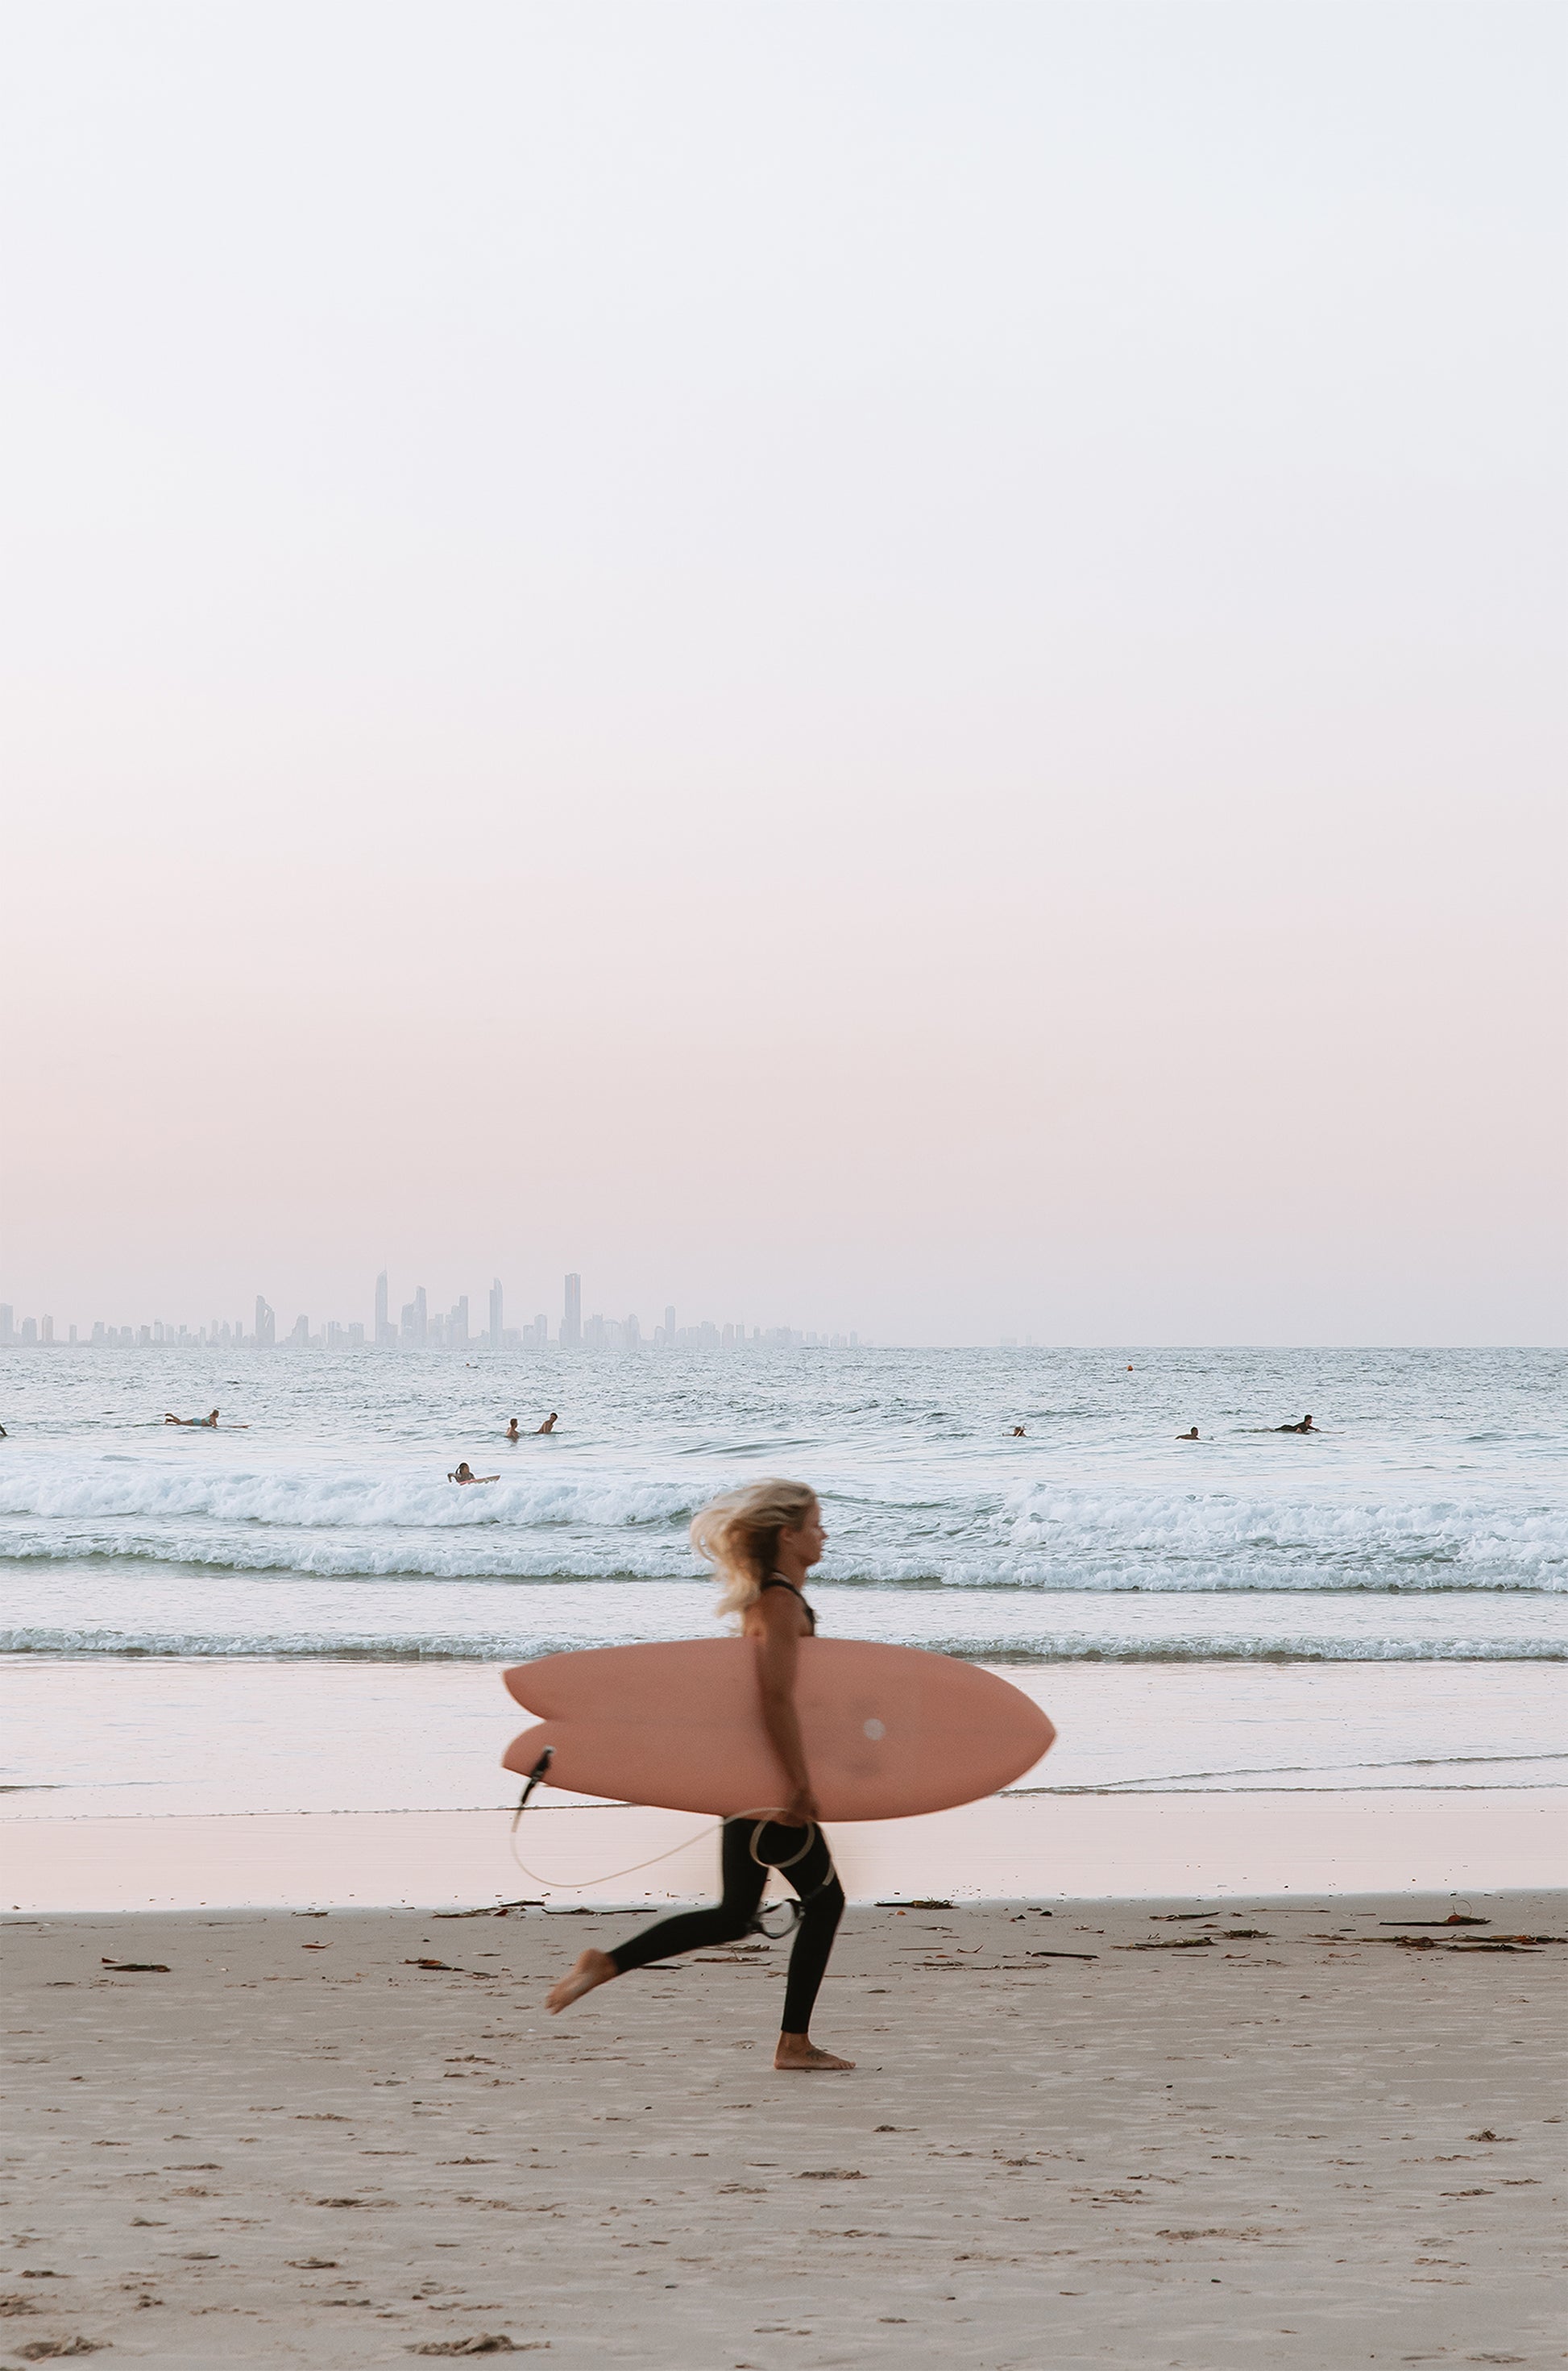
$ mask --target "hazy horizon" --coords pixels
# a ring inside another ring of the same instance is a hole
[[[6,907],[0,1301],[65,1324],[247,1318],[260,1289],[279,1314],[365,1320],[377,1266],[440,1308],[504,1279],[509,1323],[559,1309],[564,1272],[582,1272],[585,1312],[849,1331],[887,1343],[1540,1345],[1568,1340],[1563,1250],[1562,13],[1524,0],[1441,9],[1180,0],[796,1],[311,6],[59,0],[9,12],[0,102],[4,312]]]
[[[275,1323],[275,1339],[259,1345],[253,1332],[254,1306],[213,1310],[202,1319],[171,1307],[155,1318],[117,1306],[88,1317],[11,1304],[13,1326],[51,1322],[52,1339],[0,1340],[0,1347],[111,1350],[260,1348],[283,1352],[302,1347],[307,1355],[479,1353],[490,1356],[634,1354],[699,1353],[821,1347],[847,1350],[1012,1350],[1112,1355],[1275,1350],[1542,1352],[1565,1347],[1557,1342],[1354,1342],[1315,1337],[1296,1341],[1175,1341],[1158,1337],[1090,1338],[1030,1335],[873,1338],[847,1321],[770,1310],[751,1315],[644,1300],[632,1310],[601,1308],[583,1291],[582,1319],[621,1324],[629,1316],[640,1324],[639,1342],[562,1341],[562,1297],[515,1295],[503,1285],[505,1330],[509,1335],[534,1326],[541,1314],[548,1320],[548,1342],[508,1340],[501,1352],[491,1352],[488,1330],[489,1288],[466,1290],[469,1335],[461,1342],[375,1340],[374,1283],[362,1302],[352,1297],[308,1311],[286,1295],[275,1301],[262,1294]],[[738,1326],[743,1338],[737,1344],[656,1340],[673,1306],[678,1331],[710,1324],[728,1336]],[[159,1325],[168,1338],[149,1342],[92,1341],[95,1323],[113,1328]],[[455,1312],[460,1292],[443,1300],[426,1289],[430,1318],[444,1321]],[[391,1324],[398,1331],[405,1290],[410,1301],[421,1287],[417,1281],[389,1293]],[[327,1325],[362,1327],[362,1342],[322,1342]],[[774,1343],[756,1336],[790,1332],[813,1336],[813,1343]],[[289,1339],[297,1323],[308,1323],[310,1339],[303,1346]],[[198,1340],[214,1323],[225,1328],[224,1339]],[[177,1329],[189,1331],[190,1340],[177,1339]],[[77,1328],[78,1340],[68,1339],[70,1326]]]

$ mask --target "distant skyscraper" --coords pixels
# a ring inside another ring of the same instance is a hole
[[[257,1346],[260,1347],[275,1347],[275,1313],[263,1296],[258,1294],[255,1306],[255,1336]]]
[[[563,1317],[560,1333],[560,1341],[563,1347],[580,1347],[582,1342],[581,1275],[571,1273],[565,1278]]]
[[[674,1305],[667,1305],[664,1313],[664,1323],[663,1329],[665,1347],[674,1347],[675,1339],[675,1310]]]
[[[385,1347],[396,1341],[396,1335],[389,1319],[388,1274],[384,1270],[377,1276],[375,1289],[374,1338],[377,1346]]]
[[[401,1339],[405,1347],[424,1347],[428,1338],[428,1311],[426,1288],[419,1287],[411,1302],[403,1306],[400,1320]]]
[[[548,1322],[546,1313],[540,1313],[535,1317],[533,1331],[533,1347],[540,1348],[547,1347],[548,1339]]]
[[[469,1341],[468,1308],[467,1295],[459,1297],[449,1315],[447,1330],[447,1346],[451,1347],[467,1347]]]
[[[499,1352],[503,1346],[503,1297],[502,1281],[498,1278],[492,1281],[489,1301],[489,1336],[490,1349]]]
[[[15,1339],[13,1305],[0,1303],[0,1344],[11,1345]]]

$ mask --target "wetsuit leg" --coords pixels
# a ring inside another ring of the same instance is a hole
[[[767,1881],[767,1871],[753,1856],[749,1846],[755,1822],[743,1818],[725,1822],[721,1846],[722,1899],[716,1906],[670,1916],[608,1953],[620,1973],[698,1948],[736,1940],[748,1931]],[[770,1833],[794,1836],[796,1842],[778,1855],[799,1847],[800,1831],[777,1830]]]
[[[790,1959],[780,2031],[793,2036],[809,2034],[811,2018],[845,1904],[845,1897],[821,1830],[814,1834],[809,1852],[784,1873],[803,1904]],[[769,1858],[782,1861],[799,1849],[799,1832],[770,1825],[758,1841],[758,1850]]]

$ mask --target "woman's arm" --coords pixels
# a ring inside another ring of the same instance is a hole
[[[762,1713],[768,1738],[782,1765],[790,1788],[790,1799],[779,1810],[780,1824],[801,1826],[819,1816],[806,1762],[794,1696],[800,1639],[798,1602],[792,1595],[781,1590],[766,1591],[757,1604],[763,1628],[756,1639]]]

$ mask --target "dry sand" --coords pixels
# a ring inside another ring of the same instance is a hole
[[[1546,2055],[1561,2033],[1562,1949],[1478,1951],[1435,1929],[1405,1928],[1435,1949],[1401,1949],[1384,1919],[1445,1915],[1450,1901],[1321,1896],[1228,1904],[1213,1921],[1161,1914],[1205,1905],[1151,1902],[849,1911],[814,2031],[860,2062],[849,2077],[776,2076],[770,2065],[785,1950],[755,1946],[626,1979],[550,2020],[542,1992],[580,1947],[633,1928],[632,1914],[438,1916],[427,1911],[86,1915],[6,1923],[11,2083],[0,2363],[49,2360],[76,2338],[157,2365],[396,2365],[494,2336],[568,2371],[601,2363],[762,2371],[834,2365],[1238,2366],[1561,2363],[1568,2354],[1554,2259],[1564,2108]],[[1481,1936],[1568,1933],[1562,1895],[1472,1897]]]

